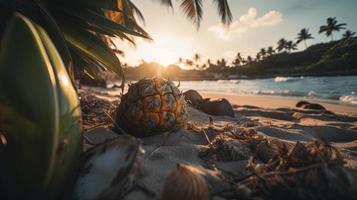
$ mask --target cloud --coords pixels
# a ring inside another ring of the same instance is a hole
[[[237,20],[232,22],[230,26],[228,28],[221,24],[214,25],[209,28],[209,31],[215,32],[221,38],[225,39],[229,39],[234,34],[240,34],[246,32],[250,29],[255,28],[267,26],[272,26],[278,24],[282,21],[282,13],[278,12],[279,11],[272,10],[260,17],[257,17],[258,14],[256,8],[252,7],[250,8],[249,8],[247,13],[243,15]]]

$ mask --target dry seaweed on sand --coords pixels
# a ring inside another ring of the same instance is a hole
[[[104,99],[102,99],[94,95],[82,93],[80,93],[80,96],[83,121],[83,127],[84,131],[87,131],[93,128],[100,127],[100,126],[105,127],[112,127],[113,125],[113,121],[111,118],[116,108],[120,101],[116,101],[112,102]]]
[[[244,196],[248,199],[255,197],[259,197],[265,199],[352,199],[356,197],[357,192],[356,171],[344,167],[344,163],[343,158],[337,149],[333,147],[326,142],[321,140],[316,140],[305,145],[299,142],[297,142],[294,148],[289,151],[280,151],[280,155],[272,159],[265,163],[257,163],[253,158],[247,166],[255,173],[246,179],[237,183],[235,187],[235,195],[238,196],[249,191],[249,196]]]

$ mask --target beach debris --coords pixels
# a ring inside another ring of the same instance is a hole
[[[84,153],[82,159],[80,170],[74,187],[73,198],[76,199],[120,199],[124,197],[130,189],[134,186],[136,177],[140,174],[140,167],[143,157],[143,150],[141,146],[141,142],[137,139],[128,135],[121,135],[116,138],[96,146]]]
[[[306,144],[298,142],[290,151],[281,150],[278,155],[264,163],[259,162],[255,162],[255,159],[251,159],[248,167],[255,172],[243,180],[239,181],[236,185],[236,192],[239,193],[241,192],[237,189],[243,186],[248,188],[251,191],[249,199],[257,198],[268,199],[355,199],[357,192],[357,176],[356,171],[344,167],[344,161],[338,150],[322,140],[316,140]]]
[[[317,110],[321,110],[325,111],[326,109],[325,107],[319,104],[315,103],[311,103],[307,101],[299,101],[296,105],[296,107],[299,107],[305,109]]]
[[[1,161],[0,170],[1,199],[57,199],[62,196],[76,166],[80,153],[81,114],[78,97],[59,54],[45,30],[20,14],[17,14],[9,21],[1,42],[0,57],[0,103],[2,130],[6,140],[6,145],[0,153]],[[16,43],[22,44],[20,48]]]
[[[110,101],[106,99],[100,98],[99,97],[88,92],[86,92],[82,90],[79,91],[79,92],[81,108],[82,109],[83,121],[83,127],[84,131],[88,131],[95,128],[100,127],[104,127],[109,128],[113,127],[113,122],[112,117],[116,108],[116,107],[119,103],[119,101]]]
[[[129,133],[138,136],[147,136],[172,130],[173,128],[181,126],[186,122],[187,117],[186,106],[186,102],[183,95],[173,82],[162,78],[157,78],[145,78],[136,83],[132,84],[126,94],[122,96],[120,104],[117,109],[115,115],[116,126],[118,126]]]
[[[88,132],[83,133],[83,137],[86,143],[90,144],[91,145],[97,145],[111,139],[118,137],[118,134],[114,132],[109,129],[103,127],[100,127],[89,130]]]
[[[202,111],[208,114],[220,116],[226,116],[235,117],[234,111],[232,106],[228,100],[224,98],[222,98],[215,100],[205,99],[205,100],[202,106]]]
[[[222,116],[226,116],[235,117],[233,107],[227,99],[223,98],[221,98],[216,100],[212,100],[209,98],[205,98],[205,99],[195,90],[189,90],[183,93],[183,94],[185,98],[189,105],[206,113],[211,115]]]
[[[189,165],[183,164],[178,164],[177,169],[168,175],[165,182],[162,194],[161,200],[208,200],[210,196],[209,187],[205,179],[202,174],[202,171],[198,168]]]
[[[187,91],[186,90],[183,94],[185,98],[185,99],[189,104],[195,108],[200,109],[201,109],[202,105],[204,101],[203,97],[195,90],[191,90],[193,89]]]
[[[251,155],[253,155],[251,150],[248,144],[242,141],[232,139],[228,137],[222,136],[217,136],[211,144],[211,147],[207,149],[203,149],[205,150],[199,153],[201,158],[206,158],[213,159],[217,161],[236,161],[248,159]]]

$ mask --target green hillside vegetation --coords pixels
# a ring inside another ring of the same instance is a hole
[[[280,76],[325,76],[348,75],[357,75],[357,37],[345,39],[325,43],[321,43],[313,45],[302,51],[296,52],[283,51],[280,53],[265,55],[263,59],[258,57],[254,59],[249,57],[240,61],[235,60],[230,64],[223,59],[219,59],[216,63],[212,63],[209,59],[207,63],[199,65],[192,61],[183,61],[192,66],[193,70],[185,70],[180,68],[178,63],[164,67],[157,63],[153,62],[149,63],[144,61],[139,65],[135,67],[125,67],[124,71],[128,79],[135,80],[145,77],[161,76],[175,80],[207,80],[222,79],[245,78],[260,78]]]

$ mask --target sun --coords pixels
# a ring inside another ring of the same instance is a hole
[[[129,64],[132,63],[137,63],[141,60],[145,60],[147,62],[157,62],[166,67],[168,65],[177,63],[179,58],[187,58],[192,57],[193,53],[193,49],[190,43],[190,39],[181,38],[164,36],[156,36],[153,42],[149,42],[142,40],[138,41],[137,47],[131,51],[126,52],[125,60],[127,60]]]

